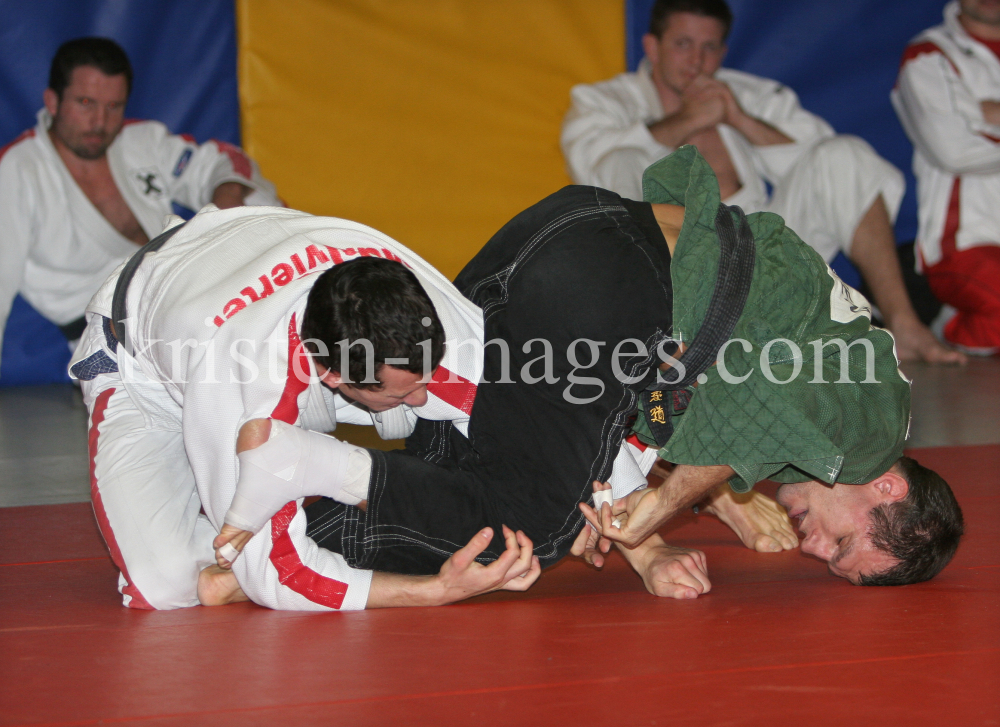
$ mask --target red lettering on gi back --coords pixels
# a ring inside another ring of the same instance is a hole
[[[241,289],[239,293],[242,297],[235,297],[227,302],[219,315],[214,316],[213,321],[217,327],[251,304],[264,299],[274,293],[276,287],[282,287],[297,279],[319,272],[351,259],[359,257],[378,257],[406,264],[401,257],[386,248],[337,248],[326,245],[322,247],[313,244],[291,255],[288,262],[279,263],[272,268],[269,274],[260,275],[254,283]]]

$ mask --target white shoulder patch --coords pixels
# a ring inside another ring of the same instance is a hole
[[[844,323],[848,323],[862,316],[867,318],[870,323],[872,316],[872,307],[868,300],[859,292],[842,281],[828,265],[826,271],[833,278],[834,283],[830,296],[830,316],[833,321]]]

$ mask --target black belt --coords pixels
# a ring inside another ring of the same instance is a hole
[[[134,355],[134,350],[125,324],[128,316],[127,311],[126,298],[129,285],[142,261],[147,253],[157,251],[179,230],[187,223],[177,225],[163,232],[138,250],[128,261],[123,268],[117,282],[113,296],[111,324],[112,331],[119,342],[130,355]]]
[[[755,242],[744,212],[740,207],[720,204],[715,221],[720,250],[719,266],[714,290],[703,322],[693,341],[678,360],[684,367],[684,375],[676,378],[672,381],[665,381],[658,375],[643,394],[645,415],[651,432],[659,447],[663,446],[672,434],[673,428],[671,420],[675,404],[681,404],[684,397],[673,395],[663,396],[662,391],[679,392],[694,383],[700,375],[716,362],[720,348],[729,340],[746,303],[753,277],[756,253]],[[737,216],[739,227],[733,222],[733,212]]]

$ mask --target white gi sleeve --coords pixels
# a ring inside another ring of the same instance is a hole
[[[655,447],[638,446],[626,440],[622,442],[614,463],[612,472],[608,481],[612,488],[612,495],[614,499],[619,499],[638,489],[646,487],[648,483],[646,478],[657,458],[657,451]]]
[[[211,201],[215,190],[223,183],[237,182],[254,190],[246,198],[247,205],[283,206],[276,194],[274,185],[262,176],[256,163],[240,148],[227,142],[212,140],[198,146],[190,136],[170,135],[162,124],[155,124],[157,130],[152,141],[157,147],[161,168],[170,170],[169,180],[171,199],[193,210],[199,210]]]
[[[572,104],[564,119],[561,136],[561,145],[570,175],[576,183],[596,186],[611,190],[627,198],[642,200],[641,178],[645,168],[672,152],[672,148],[662,145],[652,136],[645,122],[641,100],[630,97],[627,89],[609,86],[619,79],[615,79],[608,84],[578,85],[571,90]]]
[[[13,300],[21,287],[26,263],[34,237],[34,227],[32,211],[37,208],[32,196],[33,187],[20,175],[20,167],[7,158],[6,163],[0,162],[0,347]]]
[[[953,174],[978,173],[995,173],[1000,171],[1000,144],[988,137],[1000,138],[1000,129],[986,122],[979,103],[943,53],[926,53],[908,61],[901,69],[897,84],[892,94],[893,104],[903,126],[914,145],[932,164]]]
[[[797,95],[791,88],[775,81],[728,69],[722,69],[716,76],[728,85],[745,113],[776,128],[793,140],[795,144],[778,144],[766,146],[754,146],[754,161],[759,174],[773,183],[779,183],[814,142],[835,136],[834,130],[825,120],[802,107]]]

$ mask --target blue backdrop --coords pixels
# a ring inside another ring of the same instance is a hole
[[[911,169],[912,148],[900,125],[889,100],[903,51],[909,40],[921,30],[941,22],[944,0],[843,0],[816,2],[809,0],[727,0],[735,16],[725,66],[781,81],[797,92],[805,108],[827,119],[838,132],[860,135],[907,176],[907,191],[897,220],[896,231],[898,241],[913,241],[917,230],[915,183]],[[641,36],[648,31],[649,15],[654,0],[626,0],[627,65],[633,71],[642,57]],[[835,266],[848,283],[857,284],[857,273],[841,258]]]
[[[191,133],[200,141],[215,138],[239,144],[239,112],[237,93],[235,11],[233,0],[0,0],[0,147],[34,124],[36,112],[42,107],[42,93],[47,84],[50,61],[57,47],[67,39],[88,35],[111,37],[124,47],[135,69],[134,87],[126,112],[131,118],[153,118],[164,122],[173,131]],[[65,339],[57,329],[18,296],[6,328],[0,370],[0,386],[68,380],[64,369],[70,358]]]

